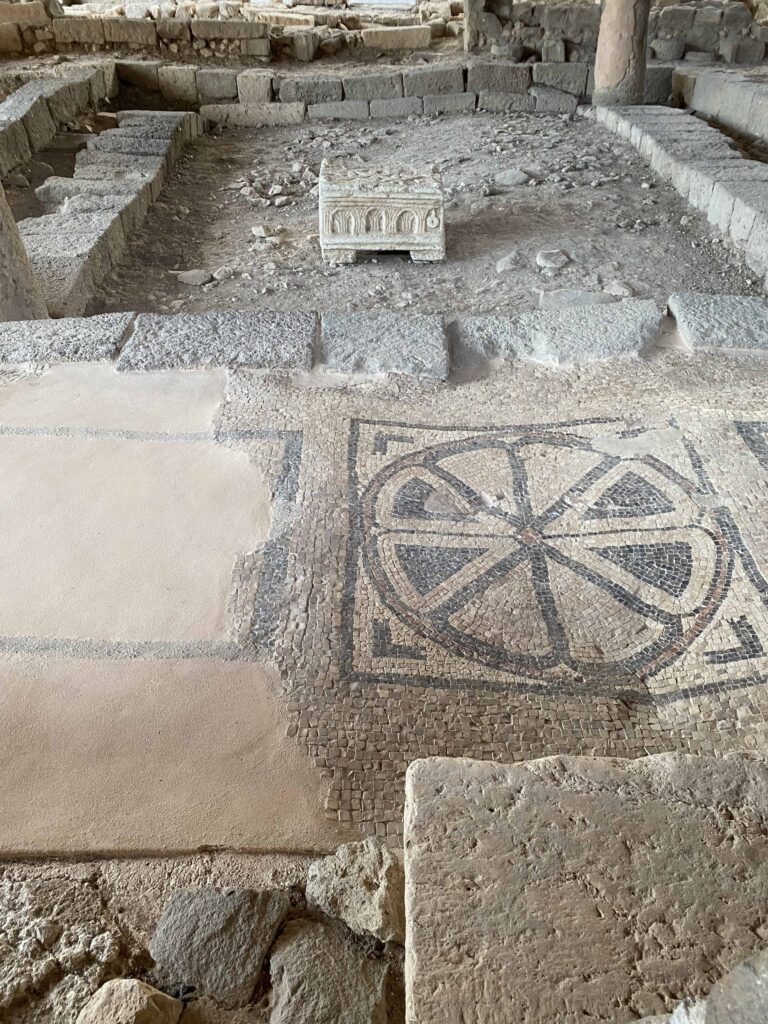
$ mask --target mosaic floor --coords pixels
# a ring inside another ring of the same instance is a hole
[[[270,476],[277,497],[270,540],[238,578],[236,632],[248,656],[278,661],[293,734],[331,782],[327,808],[342,820],[382,834],[399,834],[403,772],[410,758],[436,754],[511,760],[565,751],[630,756],[674,748],[706,753],[765,747],[768,653],[768,366],[758,360],[672,357],[659,364],[626,364],[562,374],[526,366],[460,388],[430,390],[394,381],[335,389],[299,386],[246,373],[231,377],[218,439],[245,449]]]

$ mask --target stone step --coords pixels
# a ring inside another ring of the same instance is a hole
[[[413,762],[407,773],[405,823],[407,1024],[445,1024],[449,1022],[551,1024],[555,1021],[602,1020],[618,1024],[671,1011],[679,999],[704,997],[716,979],[765,945],[754,922],[764,922],[768,885],[768,763],[747,758],[710,759],[669,753],[635,760],[557,756],[510,765],[464,759],[435,758]]]

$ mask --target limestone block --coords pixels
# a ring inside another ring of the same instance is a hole
[[[131,46],[156,48],[157,44],[157,31],[154,22],[146,19],[116,17],[118,18],[105,18],[103,22],[106,42],[113,44],[126,44]]]
[[[47,26],[51,20],[44,3],[39,0],[32,0],[32,2],[0,2],[0,24],[15,23],[23,28]]]
[[[423,101],[421,97],[413,96],[387,100],[371,100],[370,105],[370,117],[406,117],[423,113]]]
[[[541,53],[542,61],[546,63],[559,62],[565,62],[566,58],[566,50],[564,40],[550,38],[542,41],[541,48]]]
[[[254,70],[246,70],[238,74],[237,81],[238,99],[241,104],[260,103],[268,103],[272,100],[273,81],[271,73]]]
[[[735,37],[721,40],[719,48],[720,54],[726,62],[738,64],[759,64],[764,58],[766,47],[764,42],[754,38]]]
[[[190,24],[192,36],[196,38],[206,39],[249,39],[266,38],[268,34],[268,24],[239,20],[227,21],[215,19],[191,19]]]
[[[321,38],[319,33],[311,30],[303,30],[291,32],[290,37],[293,47],[293,51],[296,59],[302,62],[311,62],[315,57],[319,47]],[[289,34],[284,33],[285,37]]]
[[[223,69],[205,69],[201,68],[197,70],[196,81],[200,104],[208,104],[237,99],[238,95],[237,75],[235,71]]]
[[[300,919],[291,921],[285,926],[270,952],[270,973],[272,986],[270,1024],[388,1024],[386,964],[369,957],[346,936],[340,928],[321,921]]]
[[[269,57],[271,53],[271,47],[269,39],[244,39],[241,43],[241,52],[245,55],[257,57]]]
[[[48,311],[52,317],[81,317],[96,288],[91,265],[87,255],[62,255],[53,253],[51,245],[38,250],[25,239],[25,244],[33,271],[41,286]]]
[[[311,105],[341,101],[343,93],[342,82],[339,77],[292,76],[294,77],[281,77],[279,83],[279,94],[281,102],[301,102]]]
[[[430,25],[416,25],[413,26],[377,27],[362,30],[363,45],[371,49],[385,51],[422,49],[430,49],[432,38]]]
[[[116,111],[117,122],[120,127],[138,125],[156,126],[167,125],[169,136],[174,135],[179,129],[187,141],[193,139],[204,133],[203,121],[197,113],[189,111],[127,110]]]
[[[126,155],[126,164],[130,162],[128,158],[132,156],[149,156],[161,157],[167,161],[169,147],[167,142],[162,139],[151,139],[137,138],[118,128],[110,130],[99,135],[88,139],[87,147],[89,151]]]
[[[768,273],[768,205],[764,204],[756,211],[748,239],[744,245],[746,263],[753,272],[761,275]],[[735,204],[734,210],[738,210],[739,205]]]
[[[505,111],[533,112],[535,108],[534,98],[527,93],[521,94],[483,91],[478,94],[477,109],[500,112]]]
[[[117,370],[138,370],[171,369],[213,365],[307,370],[311,368],[317,327],[317,317],[315,313],[261,311],[257,312],[228,312],[169,316],[142,314],[137,318],[134,330],[117,363]],[[257,900],[244,897],[236,906],[253,905],[254,915],[270,894],[256,894]],[[212,909],[213,921],[223,905],[219,902]],[[237,910],[238,915],[247,915],[243,908]]]
[[[532,73],[534,84],[551,87],[578,97],[585,96],[589,66],[585,64],[573,63],[562,64],[554,63],[538,63],[533,65]]]
[[[126,177],[139,176],[149,185],[152,201],[156,201],[161,191],[167,175],[167,159],[160,157],[150,157],[132,156],[128,160],[124,154],[89,150],[82,150],[76,155],[75,179],[81,181],[96,179],[101,180],[117,175]]]
[[[308,872],[306,893],[308,902],[330,916],[342,921],[353,931],[359,934],[371,934],[383,942],[393,941],[403,944],[405,940],[404,897],[404,882],[402,862],[377,839],[369,838],[362,842],[342,845],[335,854],[313,862]]]
[[[336,119],[365,120],[370,116],[369,105],[366,101],[350,101],[344,100],[339,102],[314,104],[307,107],[307,116],[312,119]]]
[[[477,102],[477,96],[473,93],[463,93],[432,95],[423,96],[423,107],[425,115],[437,115],[445,113],[456,113],[475,109]]]
[[[768,184],[761,181],[745,181],[737,182],[731,181],[728,185],[728,191],[733,197],[734,203],[729,225],[729,233],[733,241],[737,244],[745,244],[750,237],[755,219],[759,214],[768,212]]]
[[[499,61],[494,62],[477,62],[469,65],[467,75],[467,90],[471,92],[510,93],[516,93],[523,94],[527,92],[531,79],[530,65],[517,65]]]
[[[662,38],[651,39],[650,45],[654,55],[658,60],[671,61],[680,60],[683,56],[685,49],[685,39],[675,38],[670,39]]]
[[[651,65],[646,68],[646,76],[644,94],[644,103],[662,105],[667,103],[672,93],[672,76],[675,69],[671,66],[665,66]]]
[[[73,197],[58,212],[20,221],[18,227],[31,261],[35,267],[37,258],[61,257],[84,262],[90,267],[94,281],[98,283],[108,274],[125,250],[125,239],[119,210],[113,207],[79,213],[67,208],[69,203],[76,203],[80,197]]]
[[[25,84],[0,105],[0,124],[12,121],[20,121],[26,132],[31,152],[35,152],[45,147],[56,134],[57,128],[50,114],[43,90],[41,91],[36,82],[32,81]]]
[[[664,7],[659,13],[658,27],[660,32],[669,35],[676,35],[690,29],[693,25],[695,10],[692,6],[675,5],[668,7]]]
[[[21,53],[24,47],[21,32],[18,25],[14,24],[0,24],[0,53]]]
[[[174,65],[162,65],[158,70],[158,79],[160,91],[164,98],[177,102],[187,103],[193,106],[199,104],[196,77],[197,68],[193,65]]]
[[[468,1019],[479,1024],[538,1023],[606,1018],[617,1021],[670,1010],[669,997],[698,997],[708,990],[712,978],[761,946],[753,922],[764,920],[768,889],[768,764],[761,760],[664,754],[635,760],[577,757],[550,757],[514,765],[438,758],[411,763],[406,780],[405,845],[407,946],[406,955],[407,1020],[412,1024],[446,1024]],[[730,923],[726,932],[720,927],[724,914]]]
[[[29,161],[32,155],[29,143],[29,139],[23,125],[20,121],[12,121],[6,122],[0,121],[0,179],[6,176],[16,167]]]
[[[737,966],[724,978],[716,983],[706,999],[706,1024],[758,1024],[765,1019],[768,1002],[768,950],[764,949]]]
[[[30,320],[36,318],[46,318],[48,314],[43,292],[32,267],[10,208],[5,199],[2,184],[0,187],[0,321]]]
[[[319,362],[325,368],[346,373],[360,373],[370,375],[400,373],[412,376],[442,380],[448,376],[448,361],[445,335],[441,318],[437,316],[381,312],[377,313],[322,313],[321,337]]]
[[[457,65],[438,65],[421,68],[404,69],[402,76],[404,97],[418,97],[446,93],[461,93],[464,88],[464,72],[462,67]]]
[[[578,101],[577,97],[561,90],[541,85],[533,85],[528,92],[533,99],[535,112],[573,114],[577,111]]]
[[[641,355],[650,348],[657,337],[662,316],[653,302],[648,300],[625,300],[616,304],[541,310],[521,314],[516,317],[492,316],[461,317],[456,320],[451,332],[459,349],[466,353],[475,353],[481,358],[523,359],[558,365],[571,365],[601,360]]]
[[[159,69],[161,65],[161,61],[133,61],[117,60],[116,65],[116,72],[119,80],[128,84],[151,91],[159,91]]]
[[[162,41],[177,42],[181,41],[186,42],[191,41],[191,32],[189,22],[176,18],[160,18],[156,23],[156,28],[158,36]]]
[[[49,80],[45,80],[39,83],[41,94],[45,95],[49,111],[54,122],[60,126],[73,120],[92,105],[92,95],[90,83],[90,76],[86,73],[81,75],[77,75],[70,71],[65,78]]]
[[[680,335],[690,348],[768,349],[768,300],[744,296],[699,294],[695,293],[675,293],[669,297],[669,311],[675,317]]]
[[[69,82],[87,80],[90,92],[90,102],[94,109],[98,109],[105,99],[117,96],[119,89],[114,60],[105,59],[88,62],[79,61],[76,65],[64,63],[56,66],[54,74]]]
[[[67,199],[77,196],[130,197],[131,204],[120,212],[126,239],[147,214],[152,201],[150,185],[146,178],[137,174],[132,174],[119,179],[114,176],[98,179],[67,178],[54,176],[48,178],[34,191],[42,204],[48,206],[58,206]]]
[[[752,23],[752,15],[749,8],[745,3],[739,2],[729,3],[723,8],[721,24],[723,29],[727,31],[738,30],[746,30],[750,28]]]
[[[163,912],[149,947],[155,963],[154,973],[166,987],[191,986],[201,995],[208,995],[226,1008],[244,1006],[250,1001],[266,954],[288,910],[288,896],[282,892],[206,888],[195,890],[179,889],[174,891]],[[134,332],[126,347],[132,346],[138,333],[148,340],[146,332],[151,321],[167,321],[172,318],[142,315],[137,318]],[[218,314],[220,324],[241,314]],[[211,319],[215,314],[200,317],[178,317],[187,321]],[[122,355],[117,368],[124,368]]]
[[[78,1015],[76,1024],[105,1024],[109,1021],[113,1024],[177,1024],[183,1008],[183,1003],[138,980],[132,979],[116,979],[108,982],[101,986]]]
[[[215,124],[245,126],[295,124],[303,122],[306,109],[304,103],[241,103],[239,104],[207,105],[200,107],[200,115],[204,119]]]
[[[106,314],[85,318],[66,318],[43,320],[25,320],[0,324],[0,362],[7,364],[27,362],[48,363],[78,361],[107,361],[114,358],[135,315],[131,312]]]
[[[403,96],[403,85],[402,74],[398,72],[381,74],[367,74],[356,77],[342,77],[344,99],[352,101],[359,100],[367,101],[377,99],[384,99],[397,98]]]
[[[103,45],[105,41],[105,33],[102,19],[70,16],[53,19],[53,27],[55,38],[57,44],[85,43],[97,45]]]

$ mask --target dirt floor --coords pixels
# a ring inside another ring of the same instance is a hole
[[[538,306],[540,290],[583,288],[656,299],[662,304],[672,290],[760,294],[763,288],[738,255],[671,188],[657,180],[636,153],[597,124],[554,116],[478,114],[388,122],[323,124],[253,130],[225,130],[191,144],[162,195],[131,242],[129,252],[118,271],[104,283],[88,310],[203,311],[213,308],[406,309],[438,313],[524,310]],[[379,163],[436,163],[443,172],[446,198],[447,260],[435,265],[414,265],[405,254],[370,255],[353,267],[331,268],[321,262],[317,233],[317,176],[322,159],[343,156]],[[539,268],[537,252],[562,249],[570,259],[561,271]],[[210,283],[195,287],[178,282],[176,272],[200,269],[213,276]],[[497,175],[516,169],[526,172],[527,184],[507,185]]]

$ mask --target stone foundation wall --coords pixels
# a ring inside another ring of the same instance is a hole
[[[602,11],[598,3],[552,3],[514,2],[510,0],[468,0],[465,37],[465,48],[470,51],[490,50],[494,54],[520,60],[536,57],[548,61],[594,61]],[[768,25],[756,21],[749,6],[741,1],[694,0],[681,4],[660,4],[651,11],[649,27],[649,56],[665,60],[682,58],[686,52],[712,53],[731,63],[756,63],[764,58],[764,45],[768,40]]]

